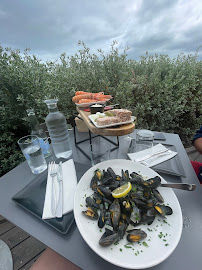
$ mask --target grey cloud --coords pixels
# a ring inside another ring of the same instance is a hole
[[[126,46],[130,46],[129,57],[137,59],[147,51],[154,53],[163,53],[168,54],[172,57],[182,52],[189,53],[195,52],[196,48],[202,44],[201,30],[202,26],[202,19],[200,13],[202,13],[202,5],[201,1],[193,0],[192,4],[187,0],[157,0],[153,1],[143,0],[136,1],[132,0],[119,0],[115,1],[111,0],[93,1],[77,0],[73,1],[61,0],[59,1],[47,0],[12,1],[2,0],[0,4],[0,44],[4,46],[10,46],[14,48],[24,49],[27,47],[31,47],[31,53],[38,55],[45,60],[46,57],[51,58],[57,57],[64,51],[69,55],[76,53],[79,49],[77,45],[79,40],[84,41],[93,53],[97,49],[102,48],[108,53],[113,40],[117,40],[121,52]],[[182,13],[186,18],[180,17]],[[184,7],[188,8],[183,13]]]

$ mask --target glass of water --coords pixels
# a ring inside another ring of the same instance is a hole
[[[154,140],[154,133],[152,131],[148,130],[138,130],[136,134],[136,138],[131,140],[128,152],[131,153],[137,152],[148,149],[150,148],[152,153],[153,142]]]
[[[92,143],[92,145],[90,145],[90,149],[91,161],[92,166],[93,166],[103,161],[109,160],[110,159],[110,155],[111,147],[109,143],[105,141],[104,141],[99,137],[95,138],[93,138]]]
[[[45,170],[47,169],[47,164],[44,156],[42,152],[39,141],[37,136],[33,135],[27,135],[29,136],[22,137],[22,138],[18,140],[18,144],[20,147],[24,155],[33,174],[39,174]]]

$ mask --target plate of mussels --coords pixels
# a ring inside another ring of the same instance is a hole
[[[123,268],[134,269],[142,269],[154,266],[162,262],[172,254],[179,242],[182,231],[182,214],[180,205],[176,196],[171,188],[160,187],[161,183],[167,182],[157,173],[151,169],[135,162],[127,160],[114,159],[97,164],[89,169],[83,176],[78,184],[74,200],[74,215],[77,226],[83,238],[92,250],[108,262]],[[115,195],[116,191],[124,185],[130,187],[122,194]]]

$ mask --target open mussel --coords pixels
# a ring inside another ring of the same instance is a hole
[[[103,176],[103,174],[101,170],[100,169],[96,169],[94,173],[94,175],[97,179],[97,181],[101,181]]]
[[[96,204],[100,205],[102,203],[103,199],[102,195],[100,193],[96,192],[93,193],[93,197],[94,199]]]
[[[161,182],[161,178],[159,176],[155,176],[157,177],[151,178],[147,180],[142,183],[141,182],[141,186],[143,183],[143,186],[153,189],[155,189],[160,186]]]
[[[112,199],[112,197],[111,190],[107,187],[103,185],[100,185],[96,186],[96,191],[104,197],[108,199]]]
[[[85,199],[86,203],[86,206],[89,207],[99,209],[99,204],[96,203],[93,198],[89,197],[86,197],[86,201]]]
[[[102,179],[103,175],[101,170],[98,169],[94,171],[94,174],[92,178],[90,183],[90,187],[94,190],[95,190],[95,188]]]
[[[130,242],[137,242],[141,240],[142,240],[147,237],[147,235],[143,230],[139,229],[134,229],[127,231],[128,235],[127,236],[127,240]]]
[[[88,207],[87,210],[81,212],[85,215],[85,216],[91,219],[96,220],[98,219],[98,214],[96,210],[97,209],[94,209],[90,207]]]
[[[159,215],[160,214],[162,217],[165,217],[165,215],[171,215],[173,212],[172,208],[168,207],[170,206],[161,205],[157,204],[159,205],[155,205],[155,209]]]

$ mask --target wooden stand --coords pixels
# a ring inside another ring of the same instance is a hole
[[[112,127],[104,128],[99,128],[95,127],[88,117],[90,114],[90,112],[88,112],[81,110],[77,107],[77,110],[80,116],[79,119],[82,119],[88,128],[89,130],[89,138],[81,141],[77,141],[76,137],[76,133],[75,126],[74,127],[74,131],[75,145],[90,161],[90,159],[89,155],[86,154],[79,145],[80,144],[88,140],[90,141],[91,151],[92,149],[92,139],[98,136],[100,136],[106,140],[116,146],[110,150],[113,151],[119,147],[119,140],[118,136],[123,136],[132,133],[135,129],[135,124],[134,122],[132,123],[120,125]],[[117,138],[117,143],[116,143],[105,137],[103,136],[116,136]],[[96,136],[92,137],[90,133],[97,134]]]
[[[90,112],[88,112],[81,110],[77,107],[77,110],[81,116],[86,125],[92,133],[104,136],[123,136],[132,133],[135,129],[135,124],[134,122],[132,123],[121,125],[116,126],[112,127],[104,128],[99,128],[95,127],[88,117],[90,114]]]

